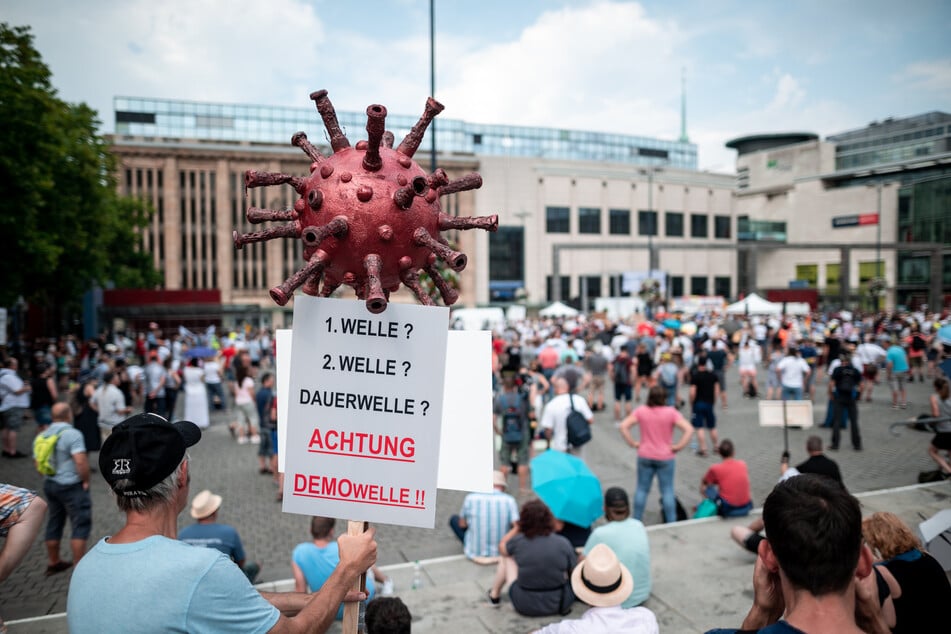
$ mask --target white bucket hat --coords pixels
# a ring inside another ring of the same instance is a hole
[[[190,515],[196,519],[203,519],[215,513],[219,508],[222,501],[222,497],[213,493],[209,490],[203,490],[196,495],[192,502],[191,506]]]

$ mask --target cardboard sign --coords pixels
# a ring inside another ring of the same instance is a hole
[[[288,387],[284,511],[430,528],[434,526],[436,490],[449,312],[446,308],[391,304],[380,316],[369,313],[362,302],[303,296],[295,297],[292,349]]]
[[[441,489],[492,492],[493,449],[491,367],[491,333],[487,331],[450,331],[448,335],[437,485]],[[276,330],[276,355],[279,471],[284,472],[285,446],[287,423],[288,381],[290,374],[292,331],[288,329]]]
[[[814,425],[812,402],[808,400],[785,401],[785,416],[786,426],[791,427],[810,428]],[[759,425],[765,427],[782,427],[784,423],[784,411],[783,400],[761,400],[758,402],[759,408]]]

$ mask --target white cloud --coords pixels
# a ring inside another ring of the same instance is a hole
[[[914,62],[908,65],[892,79],[904,84],[909,84],[913,89],[934,92],[938,97],[946,102],[951,98],[951,58],[923,61]]]
[[[776,88],[774,96],[772,100],[767,107],[767,110],[774,111],[781,111],[798,107],[805,99],[806,93],[797,80],[788,73],[783,73],[776,83]]]

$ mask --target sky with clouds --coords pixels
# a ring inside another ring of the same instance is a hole
[[[699,147],[699,168],[722,172],[734,172],[735,152],[724,147],[726,140],[755,132],[806,131],[825,135],[863,127],[873,120],[951,109],[951,3],[946,0],[885,1],[656,0],[435,0],[436,98],[447,106],[443,116],[477,122],[594,130],[675,139],[680,135],[682,71],[686,78],[688,135]],[[86,103],[99,111],[105,133],[113,130],[112,97],[129,96],[310,107],[309,93],[326,87],[337,109],[362,111],[371,103],[383,103],[392,113],[419,114],[430,88],[429,0],[86,0],[5,0],[0,19],[12,25],[29,25],[63,100]]]

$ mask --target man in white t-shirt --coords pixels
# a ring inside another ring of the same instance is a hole
[[[124,420],[131,412],[132,408],[126,404],[122,391],[118,387],[119,375],[112,371],[107,371],[103,378],[103,382],[93,393],[91,400],[98,412],[98,423],[103,439],[107,438],[115,426]]]
[[[798,348],[791,346],[787,349],[787,354],[778,364],[776,370],[779,376],[782,387],[782,400],[802,400],[805,379],[811,371],[808,363],[799,356]]]
[[[568,382],[563,377],[556,377],[551,380],[555,395],[545,407],[542,414],[541,427],[551,442],[550,447],[556,450],[570,453],[581,456],[582,447],[573,447],[569,445],[567,434],[567,419],[572,407],[581,413],[590,425],[593,419],[593,414],[590,409],[585,398],[569,392]]]

